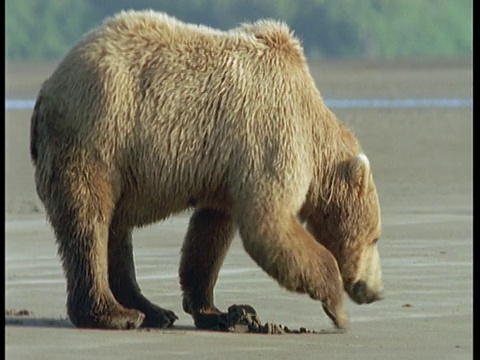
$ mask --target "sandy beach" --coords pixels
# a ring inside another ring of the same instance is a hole
[[[263,335],[220,333],[195,330],[191,317],[182,311],[180,287],[177,274],[181,243],[187,227],[188,214],[182,214],[155,225],[137,230],[134,234],[135,258],[139,283],[145,295],[154,302],[175,312],[179,318],[174,328],[163,330],[108,331],[75,329],[66,317],[66,287],[53,235],[35,191],[32,166],[28,154],[30,110],[6,110],[5,261],[6,359],[13,359],[209,359],[437,359],[472,359],[473,354],[473,155],[472,107],[356,108],[332,109],[356,134],[369,158],[377,184],[382,212],[383,236],[379,243],[385,288],[385,300],[361,307],[346,299],[346,307],[350,320],[348,333],[335,333],[320,304],[305,296],[284,291],[256,265],[244,251],[239,236],[235,239],[221,272],[215,293],[217,306],[225,309],[232,304],[250,304],[256,309],[262,321],[326,331],[320,334]],[[473,74],[471,61],[433,62],[360,63],[350,62],[312,64],[312,72],[325,99],[370,99],[473,98]],[[54,64],[6,64],[6,98],[34,99],[41,83],[53,70]]]

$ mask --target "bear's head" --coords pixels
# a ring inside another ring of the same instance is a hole
[[[369,161],[365,154],[361,153],[336,165],[333,177],[329,186],[328,200],[319,201],[319,206],[307,218],[307,228],[317,240],[328,249],[335,256],[341,272],[345,290],[353,301],[359,304],[370,303],[382,299],[383,295],[383,285],[380,261],[377,243],[381,235],[381,215],[377,192],[370,166]]]

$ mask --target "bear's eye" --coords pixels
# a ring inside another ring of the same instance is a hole
[[[371,243],[372,245],[376,245],[379,240],[379,238],[375,238]]]

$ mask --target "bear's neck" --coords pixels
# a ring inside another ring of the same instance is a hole
[[[322,208],[331,201],[333,195],[339,196],[335,192],[341,191],[338,182],[340,174],[338,172],[339,164],[344,161],[353,157],[362,151],[361,147],[354,133],[346,125],[339,121],[333,112],[332,112],[324,105],[318,109],[317,120],[313,122],[312,141],[313,147],[313,172],[312,181],[305,205],[301,213],[311,213],[320,207]]]

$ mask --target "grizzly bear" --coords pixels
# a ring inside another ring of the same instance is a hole
[[[184,310],[192,316],[196,327],[206,329],[222,329],[226,315],[214,305],[214,288],[223,260],[237,230],[246,251],[257,264],[287,290],[307,294],[321,303],[325,312],[340,329],[348,324],[343,303],[344,290],[357,304],[368,303],[381,299],[383,286],[377,245],[381,230],[379,201],[369,162],[354,134],[325,105],[310,73],[301,44],[284,23],[271,20],[262,20],[225,31],[184,23],[165,14],[152,11],[126,11],[105,20],[100,27],[88,33],[71,49],[39,91],[31,120],[31,156],[35,169],[36,188],[54,232],[67,283],[67,312],[76,327],[119,329],[171,326],[177,318],[175,314],[152,303],[142,294],[136,279],[132,243],[132,230],[161,220],[190,208],[194,208],[183,245],[179,271]]]

